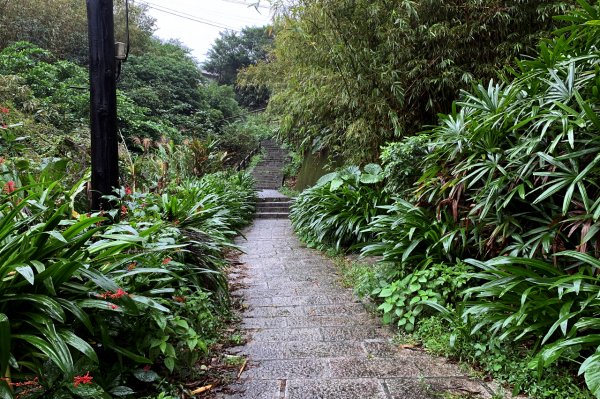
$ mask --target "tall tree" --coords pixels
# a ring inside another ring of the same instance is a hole
[[[148,52],[140,55],[132,55],[123,70],[120,88],[139,106],[146,108],[149,116],[170,122],[186,135],[203,136],[209,133],[219,133],[227,119],[241,112],[233,91],[230,87],[207,82],[195,60],[190,56],[190,50],[177,41],[162,42],[155,38]]]
[[[77,0],[0,0],[0,49],[5,48],[12,43],[22,41],[27,41],[35,44],[40,47],[50,51],[60,59],[66,59],[82,64],[86,64],[88,55],[87,44],[87,26],[86,5],[85,1]],[[132,53],[141,53],[148,48],[154,28],[154,20],[147,12],[147,7],[130,1],[129,25]],[[115,0],[115,30],[117,40],[125,41],[125,0]]]
[[[331,154],[356,162],[363,162],[376,158],[381,144],[398,137],[414,134],[425,124],[435,122],[437,113],[449,111],[452,101],[462,89],[467,88],[477,80],[496,77],[498,68],[520,54],[529,54],[538,39],[556,27],[552,17],[571,6],[559,0],[296,0],[280,8],[275,27],[275,48],[268,60],[245,70],[241,82],[251,85],[265,85],[271,90],[270,111],[280,117],[282,132],[288,139],[299,147],[312,150],[329,149]]]
[[[218,84],[236,85],[238,72],[244,68],[266,60],[269,52],[272,48],[274,39],[272,31],[269,27],[246,27],[239,33],[228,31],[222,33],[212,46],[207,55],[207,60],[203,66],[206,71],[215,74]],[[236,87],[236,93],[241,104],[251,108],[259,108],[265,105],[268,98],[268,91],[262,88],[244,88]]]

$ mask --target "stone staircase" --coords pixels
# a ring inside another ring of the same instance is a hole
[[[261,144],[264,153],[264,157],[261,161],[255,168],[252,173],[256,181],[256,188],[259,190],[267,189],[276,190],[282,186],[284,177],[283,173],[283,169],[287,161],[288,157],[287,151],[283,150],[274,140],[264,140]]]
[[[257,212],[255,216],[258,219],[284,219],[288,218],[291,203],[290,198],[276,191],[283,185],[283,169],[288,159],[288,153],[283,149],[273,140],[266,140],[261,143],[264,153],[264,157],[258,165],[254,169],[252,173],[256,181],[256,187],[259,191],[259,200],[257,204]]]
[[[283,195],[275,190],[263,190],[259,192],[259,200],[257,204],[257,211],[254,218],[261,219],[287,219],[289,215],[289,209],[292,202],[289,197]]]

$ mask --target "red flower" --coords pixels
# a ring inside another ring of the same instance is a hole
[[[125,205],[122,205],[121,208],[121,216],[126,216],[128,211]]]
[[[121,288],[118,288],[116,292],[113,294],[111,296],[112,299],[118,299],[124,296],[129,296],[129,294]]]
[[[124,296],[129,296],[129,294],[121,288],[119,288],[113,293],[109,291],[104,292],[106,293],[100,294],[97,296],[104,299],[118,299]],[[114,306],[113,309],[115,309]]]
[[[127,186],[125,188],[125,195],[132,195],[133,191],[132,191],[131,187]]]
[[[75,376],[74,379],[74,387],[76,388],[81,384],[92,384],[93,377],[89,376],[89,370],[85,375],[81,376]]]
[[[119,306],[114,304],[109,304],[109,306],[112,310],[116,310],[119,309]]]
[[[8,181],[4,186],[3,190],[4,192],[9,194],[13,193],[16,189],[14,181]]]
[[[8,108],[4,107],[2,107],[1,109],[0,107],[0,112],[3,113],[7,114],[8,113],[10,112]]]
[[[166,265],[172,261],[172,258],[168,257],[166,258],[162,261],[163,266],[164,265]]]

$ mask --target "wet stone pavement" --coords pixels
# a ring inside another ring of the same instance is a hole
[[[391,342],[392,334],[367,310],[350,289],[343,288],[335,268],[331,261],[317,251],[305,248],[294,235],[290,221],[285,220],[258,220],[244,232],[245,237],[237,241],[246,253],[239,259],[244,265],[236,277],[243,287],[233,294],[241,296],[247,310],[243,316],[242,328],[246,330],[248,341],[245,346],[231,349],[232,354],[248,356],[247,366],[238,381],[225,389],[218,397],[222,399],[318,399],[410,399],[441,398],[450,393],[466,398],[492,398],[494,390],[488,384],[470,378],[456,365],[414,349],[403,349]]]

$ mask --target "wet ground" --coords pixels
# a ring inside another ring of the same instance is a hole
[[[248,362],[239,380],[220,394],[218,398],[273,399],[383,399],[492,398],[494,392],[491,386],[482,381],[472,379],[456,365],[416,349],[404,349],[392,343],[390,331],[381,325],[378,319],[369,313],[351,290],[343,288],[335,268],[330,260],[317,251],[305,248],[294,235],[290,220],[258,220],[244,232],[245,237],[238,240],[245,253],[240,260],[245,264],[236,277],[243,287],[234,294],[241,296],[247,310],[244,314],[242,325],[248,336],[247,345],[233,349],[233,353],[248,356]]]

